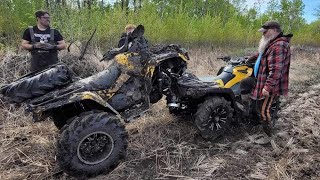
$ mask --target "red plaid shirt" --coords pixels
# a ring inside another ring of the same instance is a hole
[[[289,41],[288,37],[278,37],[271,42],[267,47],[262,56],[257,77],[257,82],[254,89],[252,93],[252,99],[263,99],[262,92],[263,88],[273,95],[288,95],[288,83],[289,77],[290,59],[291,55]]]

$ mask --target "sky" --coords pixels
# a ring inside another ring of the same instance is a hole
[[[306,20],[309,23],[314,21],[318,18],[312,14],[316,13],[315,8],[319,7],[320,9],[320,0],[302,0],[305,6],[304,10],[304,14],[303,16]],[[266,10],[267,5],[270,0],[247,0],[247,3],[249,7],[253,7],[254,3],[256,3],[260,2],[261,4],[261,11],[264,12],[262,11]]]

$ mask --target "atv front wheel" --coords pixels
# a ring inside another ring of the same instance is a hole
[[[95,113],[78,117],[74,119],[68,127],[62,133],[57,145],[57,161],[63,171],[72,176],[77,177],[92,177],[103,173],[107,173],[114,169],[125,156],[127,145],[127,133],[118,118],[107,113],[103,112],[104,113]]]
[[[224,133],[229,127],[233,117],[233,108],[231,107],[231,103],[222,97],[214,97],[207,100],[200,105],[195,115],[195,122],[197,126],[201,133],[202,137],[213,140],[220,136],[224,134]]]

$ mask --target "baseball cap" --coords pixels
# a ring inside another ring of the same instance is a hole
[[[281,30],[280,23],[278,21],[272,20],[270,21],[268,21],[262,25],[260,29],[258,31],[263,33],[264,32],[265,32],[269,29],[277,29]]]

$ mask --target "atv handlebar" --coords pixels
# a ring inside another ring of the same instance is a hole
[[[222,60],[226,62],[229,62],[231,60],[231,56],[221,56],[216,58],[219,60]]]
[[[233,64],[236,65],[246,65],[250,67],[253,67],[254,65],[254,63],[248,61],[249,57],[248,56],[238,57],[224,56],[220,56],[222,57],[217,57],[217,59],[225,61],[227,63]]]

